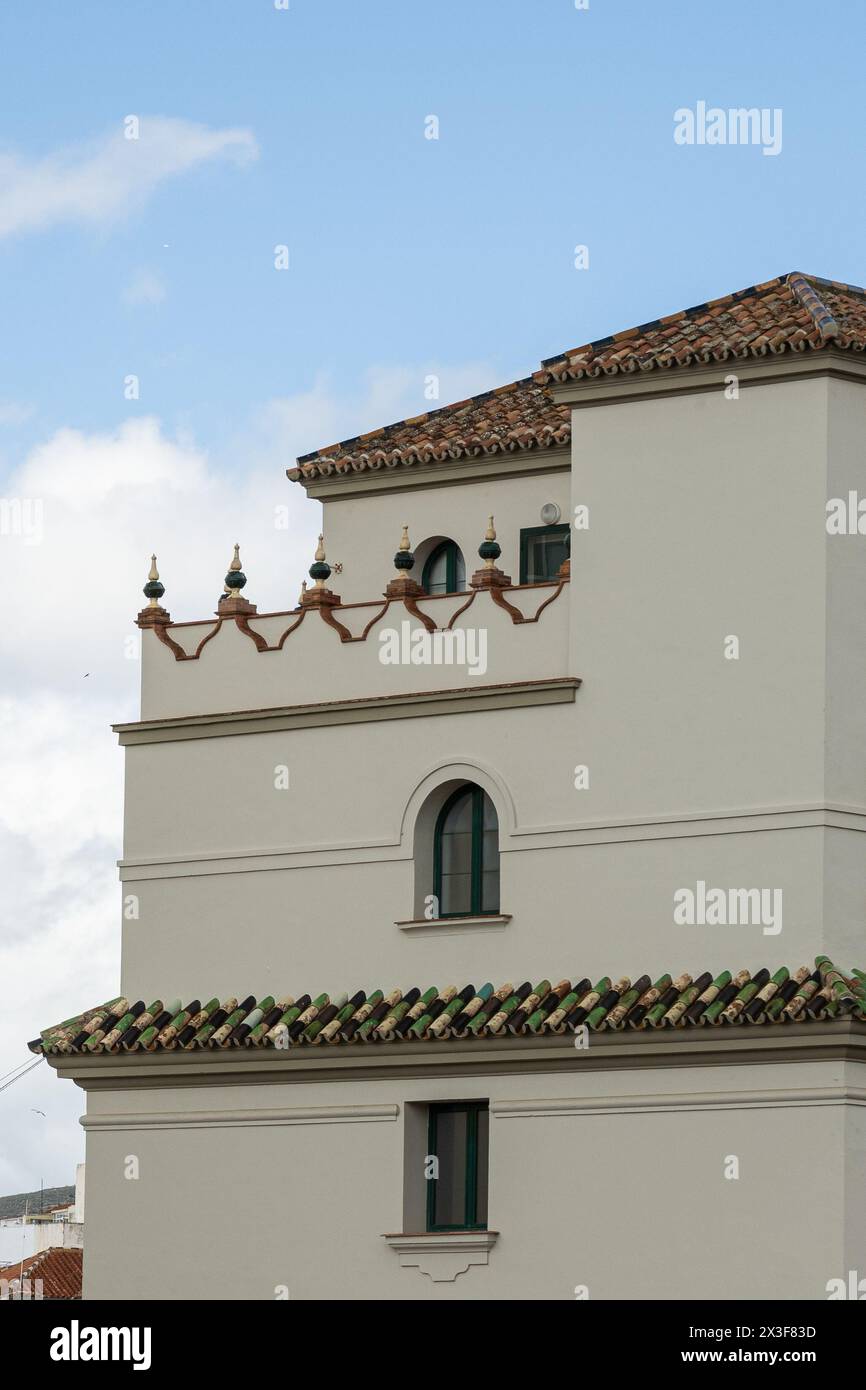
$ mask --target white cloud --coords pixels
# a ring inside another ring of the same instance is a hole
[[[122,768],[109,727],[113,712],[110,703],[46,694],[7,696],[0,700],[0,764],[3,768],[3,793],[0,802],[0,877],[4,883],[0,967],[7,1002],[0,1039],[0,1076],[27,1059],[26,1042],[51,1020],[70,1016],[82,998],[104,999],[115,993],[119,960],[119,903],[114,865],[120,846],[119,826],[122,807]],[[8,1192],[73,1180],[74,1163],[83,1159],[83,1135],[75,1121],[83,1109],[83,1094],[74,1087],[62,1087],[44,1064],[0,1093],[0,1115],[5,1138],[0,1155],[0,1191]]]
[[[128,658],[129,640],[137,635],[133,617],[144,602],[141,592],[152,551],[157,551],[168,606],[179,620],[210,615],[214,610],[236,539],[250,580],[247,592],[265,610],[291,607],[314,545],[319,513],[299,488],[290,486],[279,467],[261,465],[248,445],[238,456],[242,463],[220,472],[189,437],[168,437],[156,419],[140,416],[107,433],[92,434],[65,428],[34,449],[5,486],[6,496],[41,508],[41,543],[31,545],[25,535],[0,535],[0,553],[16,571],[16,587],[28,597],[0,628],[0,660],[23,684],[76,694],[87,688],[94,697],[113,693],[128,704],[137,692],[137,662]],[[275,529],[275,507],[290,506],[289,531]]]
[[[170,436],[155,418],[137,417],[102,433],[63,428],[35,448],[1,485],[4,497],[42,501],[42,543],[28,544],[23,536],[0,534],[0,562],[13,577],[0,626],[0,661],[6,694],[0,701],[0,883],[0,970],[5,995],[0,1024],[0,1076],[27,1059],[26,1042],[43,1028],[117,993],[121,898],[115,865],[121,843],[123,763],[109,724],[137,717],[139,670],[134,616],[145,601],[141,592],[153,548],[166,586],[165,604],[179,621],[213,613],[235,539],[240,541],[249,597],[265,612],[292,607],[314,548],[321,512],[283,472],[298,453],[423,409],[423,381],[431,368],[374,368],[354,399],[331,389],[323,377],[306,393],[265,403],[241,436],[230,442],[231,467],[220,467],[185,434]],[[83,1158],[83,1135],[75,1120],[84,1108],[84,1096],[44,1064],[0,1094],[0,1123],[6,1136],[0,1159],[0,1193],[74,1181],[74,1164]],[[492,374],[483,363],[439,371],[444,393],[483,389]],[[275,528],[275,507],[290,506],[289,530]]]
[[[122,295],[123,302],[134,307],[145,305],[153,305],[163,302],[166,296],[166,289],[165,284],[161,277],[154,273],[146,270],[139,270],[133,277],[129,285],[124,288]]]
[[[185,120],[163,117],[140,117],[137,139],[126,139],[123,125],[99,139],[63,149],[31,162],[12,153],[0,153],[0,237],[70,223],[102,226],[121,218],[133,208],[141,206],[161,183],[208,161],[226,158],[239,165],[256,158],[259,151],[251,131],[239,128],[215,129]]]

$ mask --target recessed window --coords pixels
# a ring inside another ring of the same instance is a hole
[[[525,528],[520,531],[520,584],[539,583],[555,579],[561,565],[570,556],[570,528],[566,523],[548,526]]]
[[[498,914],[500,905],[499,872],[498,817],[491,799],[480,787],[469,784],[458,788],[443,805],[437,820],[434,835],[434,889],[440,917]]]
[[[444,540],[430,554],[423,568],[422,575],[422,585],[428,595],[460,592],[466,589],[464,558],[459,548],[452,540]]]
[[[487,1101],[452,1104],[437,1104],[429,1106],[428,1143],[427,1215],[427,1231],[483,1230],[487,1228],[488,1200],[489,1109]],[[436,1163],[429,1167],[429,1158],[435,1158]]]

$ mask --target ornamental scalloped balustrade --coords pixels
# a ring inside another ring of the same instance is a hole
[[[323,588],[305,590],[293,611],[261,614],[235,590],[221,600],[215,620],[176,623],[154,602],[138,616],[142,634],[142,720],[417,694],[427,692],[511,685],[568,678],[568,573],[550,582],[530,585],[479,585],[466,592],[436,596],[400,591],[369,603],[341,604],[338,596]]]

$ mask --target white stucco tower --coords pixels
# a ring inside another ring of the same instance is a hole
[[[793,274],[553,358],[526,380],[301,458],[289,478],[323,504],[323,535],[300,598],[260,613],[236,549],[215,616],[172,622],[154,562],[142,612],[142,718],[117,727],[127,762],[122,892],[137,908],[124,918],[120,997],[46,1032],[34,1047],[88,1091],[88,1293],[129,1297],[226,1296],[219,1263],[204,1257],[215,1222],[232,1252],[236,1297],[434,1298],[757,1297],[767,1286],[753,1243],[772,1251],[776,1294],[823,1298],[829,1280],[866,1265],[864,1070],[866,855],[866,604],[866,449],[866,298],[853,287]],[[638,1236],[649,1211],[670,1213],[661,1267],[654,1233]],[[712,1212],[712,1238],[695,1257],[694,1230]],[[138,1154],[141,1178],[125,1181],[123,1160]],[[138,1258],[118,1264],[111,1251],[133,1243]],[[169,1232],[179,1260],[159,1261]]]

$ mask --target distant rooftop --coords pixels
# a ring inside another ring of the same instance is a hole
[[[83,1251],[79,1248],[53,1247],[36,1253],[13,1265],[3,1269],[2,1277],[11,1284],[17,1280],[25,1287],[21,1290],[29,1300],[38,1297],[48,1300],[79,1300],[82,1296]],[[38,1291],[37,1281],[41,1281],[42,1289]]]

